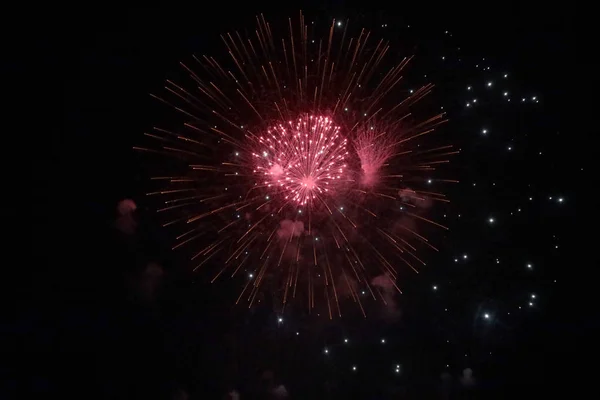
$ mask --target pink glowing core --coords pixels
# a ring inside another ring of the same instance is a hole
[[[315,180],[312,176],[307,176],[303,178],[302,177],[301,184],[308,190],[312,190],[316,187]]]
[[[284,169],[278,164],[273,164],[269,170],[269,175],[270,175],[275,178],[277,178],[281,176],[284,172]]]
[[[330,118],[322,116],[303,115],[296,120],[278,124],[268,129],[265,135],[258,137],[258,146],[253,154],[255,165],[254,173],[261,177],[260,184],[273,189],[283,196],[284,201],[290,201],[299,205],[306,205],[318,200],[321,196],[330,195],[347,179],[346,174],[347,140],[340,135],[338,126],[335,126]]]

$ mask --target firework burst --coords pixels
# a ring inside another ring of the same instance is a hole
[[[387,66],[388,42],[372,40],[369,32],[362,30],[351,38],[347,25],[334,21],[324,34],[306,24],[303,14],[295,27],[291,18],[285,26],[273,28],[262,16],[257,17],[257,30],[248,37],[236,32],[221,36],[230,57],[222,62],[207,56],[194,56],[190,63],[180,63],[186,76],[176,82],[167,80],[164,95],[152,96],[168,105],[186,120],[177,130],[158,128],[147,134],[153,143],[135,150],[167,156],[173,173],[152,178],[161,187],[147,194],[160,199],[158,212],[165,215],[165,224],[177,231],[174,249],[187,249],[195,267],[213,271],[212,281],[226,275],[233,277],[244,270],[247,274],[236,303],[254,304],[268,291],[283,306],[298,298],[312,310],[316,304],[324,304],[330,318],[341,315],[344,299],[351,299],[366,316],[364,303],[369,296],[386,302],[380,282],[384,280],[400,292],[398,273],[403,267],[416,271],[425,264],[417,253],[423,248],[436,249],[419,229],[423,224],[448,229],[426,217],[426,211],[435,202],[449,202],[443,194],[423,189],[432,175],[456,150],[450,145],[425,146],[423,140],[445,121],[441,113],[419,118],[412,108],[433,90],[431,83],[411,92],[401,86],[402,73],[410,60],[409,56],[396,65]],[[439,178],[439,182],[454,182]]]
[[[360,162],[360,185],[368,187],[375,187],[379,180],[379,172],[386,166],[386,162],[394,155],[394,151],[395,145],[393,137],[389,134],[389,130],[382,126],[376,126],[372,125],[357,130],[353,143],[357,155]]]
[[[346,149],[347,139],[341,137],[339,132],[340,128],[333,125],[331,120],[327,117],[301,116],[296,122],[290,121],[286,124],[279,124],[271,129],[267,129],[266,135],[259,137],[258,141],[263,153],[251,153],[255,158],[257,167],[252,171],[265,178],[263,185],[279,189],[285,205],[290,201],[299,205],[310,206],[318,199],[322,201],[323,196],[334,195],[341,180],[345,180],[346,158],[349,153]]]

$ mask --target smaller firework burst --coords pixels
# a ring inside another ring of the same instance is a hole
[[[360,166],[361,174],[359,183],[365,187],[373,187],[378,183],[381,169],[385,166],[387,161],[394,156],[397,139],[393,140],[391,127],[379,126],[381,124],[372,123],[370,124],[361,126],[357,131],[353,142],[354,148],[360,162]]]
[[[323,116],[304,115],[295,121],[290,121],[286,124],[280,123],[269,129],[265,135],[258,138],[259,147],[257,152],[252,153],[256,164],[254,171],[264,178],[264,185],[270,188],[276,188],[286,201],[301,205],[309,205],[325,194],[333,194],[345,179],[346,159],[348,153],[346,149],[347,139],[340,137],[340,126],[335,126],[330,118]]]

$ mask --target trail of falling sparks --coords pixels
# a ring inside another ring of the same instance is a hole
[[[346,20],[341,30],[334,19],[321,38],[317,29],[309,28],[301,12],[299,25],[289,18],[281,28],[271,26],[262,15],[256,17],[257,28],[249,38],[235,31],[221,35],[229,60],[224,62],[209,56],[193,56],[190,62],[181,63],[188,82],[166,81],[164,95],[151,96],[174,109],[185,120],[180,129],[154,128],[143,136],[152,144],[133,148],[152,157],[168,157],[176,162],[150,180],[158,187],[147,195],[159,199],[158,213],[165,216],[164,228],[176,230],[173,250],[189,251],[197,271],[201,266],[218,265],[210,283],[225,275],[246,277],[236,304],[246,300],[249,307],[260,301],[260,291],[279,285],[282,308],[301,293],[310,313],[318,305],[316,298],[324,299],[324,315],[341,317],[343,300],[350,297],[366,318],[364,294],[388,304],[380,288],[371,283],[376,276],[385,276],[399,293],[398,270],[404,266],[417,273],[416,263],[426,265],[419,255],[419,248],[437,249],[420,232],[418,223],[445,230],[449,229],[424,215],[428,203],[444,204],[450,201],[444,194],[424,186],[430,175],[460,151],[451,145],[436,143],[429,148],[422,142],[446,121],[443,114],[415,118],[414,107],[434,90],[429,83],[407,94],[402,87],[404,71],[413,57],[406,57],[397,65],[382,71],[391,46],[382,39],[375,42],[365,29],[352,38]],[[456,183],[455,179],[435,179],[436,183]]]

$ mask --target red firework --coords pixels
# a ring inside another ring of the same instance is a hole
[[[162,186],[148,195],[161,198],[158,212],[165,215],[165,225],[176,230],[174,249],[188,249],[195,270],[201,267],[214,271],[212,281],[227,273],[232,277],[244,270],[248,273],[236,303],[246,301],[250,307],[269,292],[283,307],[293,299],[301,299],[311,311],[322,297],[330,318],[340,315],[345,298],[354,302],[365,316],[366,296],[387,303],[393,298],[389,290],[400,291],[398,280],[400,270],[405,267],[415,271],[424,263],[418,254],[421,248],[435,249],[420,227],[426,225],[447,229],[425,215],[433,203],[448,202],[444,194],[433,191],[429,183],[455,182],[432,175],[457,151],[450,145],[427,146],[422,140],[444,121],[442,113],[419,119],[413,107],[433,90],[431,83],[411,92],[401,87],[402,73],[411,58],[404,58],[400,63],[385,69],[385,58],[390,46],[382,40],[372,43],[365,29],[350,39],[347,25],[334,21],[323,36],[301,16],[298,30],[289,19],[289,35],[283,37],[260,15],[255,37],[245,38],[236,32],[222,36],[231,62],[220,62],[209,56],[193,57],[192,64],[180,63],[188,76],[179,83],[166,81],[166,96],[152,96],[169,105],[186,120],[178,130],[158,128],[146,134],[155,144],[134,149],[166,156],[174,162],[160,163],[164,170],[174,171],[151,178]]]
[[[362,172],[360,181],[361,185],[368,187],[374,187],[379,181],[379,172],[385,167],[388,160],[394,156],[395,148],[394,141],[389,132],[385,127],[372,125],[358,130],[353,143],[358,157],[360,161],[361,171]]]
[[[279,124],[268,130],[265,135],[257,138],[263,152],[252,154],[256,161],[256,168],[253,172],[257,173],[265,179],[264,183],[268,188],[275,187],[281,191],[284,200],[293,202],[299,205],[309,205],[326,195],[335,195],[334,190],[344,178],[348,153],[346,149],[347,139],[340,137],[339,126],[334,126],[332,121],[326,116],[301,116],[296,122],[290,121],[286,124]]]

